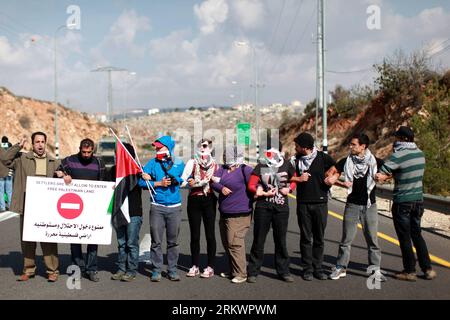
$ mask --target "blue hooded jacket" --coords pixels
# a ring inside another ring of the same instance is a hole
[[[168,148],[170,155],[170,159],[167,161],[160,161],[155,158],[151,159],[143,168],[144,172],[149,174],[153,179],[149,182],[155,190],[156,194],[152,194],[156,203],[168,206],[181,203],[180,185],[184,181],[181,177],[185,166],[182,160],[174,157],[173,154],[173,150],[175,146],[175,141],[169,136],[164,136],[156,140]],[[171,175],[178,181],[178,186],[171,185],[167,187],[155,187],[154,184],[157,181],[161,181],[166,175],[164,171],[161,167],[162,164],[166,169],[172,165],[168,172]],[[143,188],[147,189],[146,181],[141,178],[139,181],[139,185]]]

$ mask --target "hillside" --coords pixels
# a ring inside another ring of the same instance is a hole
[[[2,111],[0,135],[8,137],[12,144],[17,142],[21,136],[25,136],[30,138],[32,133],[36,131],[42,131],[46,133],[48,138],[48,151],[51,155],[55,154],[54,114],[55,110],[52,102],[37,100],[30,98],[17,96],[4,87],[0,87],[0,110]],[[88,137],[96,141],[103,135],[108,133],[107,127],[97,122],[92,116],[69,109],[61,105],[58,105],[58,119],[60,147],[60,155],[63,157],[78,152],[79,142],[84,138]],[[30,143],[26,146],[30,147]]]
[[[358,107],[358,112],[349,116],[338,113],[336,104],[328,104],[328,145],[329,153],[336,158],[340,158],[348,153],[348,143],[353,133],[360,132],[365,132],[373,143],[369,148],[380,158],[386,158],[392,151],[393,134],[400,125],[411,125],[413,116],[417,115],[425,119],[430,116],[423,103],[425,99],[431,98],[422,96],[433,83],[429,80],[421,82],[418,97],[414,97],[410,94],[400,93],[396,99],[389,97],[387,93],[381,90],[374,95],[364,104]],[[300,132],[306,131],[314,135],[315,131],[315,112],[310,112],[303,116],[290,119],[281,124],[281,134],[283,143],[290,154],[295,153],[295,146],[293,140]],[[448,94],[450,86],[450,69],[438,80],[439,88]],[[321,145],[322,133],[322,116],[319,112],[318,131],[318,145]],[[449,101],[447,97],[446,101],[438,101],[448,108]],[[420,142],[420,134],[416,139]],[[450,128],[450,121],[446,126]],[[450,141],[450,137],[446,138]]]

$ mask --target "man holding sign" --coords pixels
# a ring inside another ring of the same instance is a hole
[[[65,184],[71,184],[72,179],[91,180],[103,181],[107,180],[105,166],[102,160],[93,156],[94,146],[94,142],[90,139],[86,138],[80,142],[79,153],[70,156],[62,160],[58,176],[61,176],[61,171],[63,174]],[[81,271],[86,277],[92,281],[97,282],[100,280],[97,274],[97,254],[98,244],[87,244],[87,261],[83,260],[82,246],[79,242],[75,244],[71,244],[71,251],[72,263],[80,267]]]
[[[57,168],[61,162],[49,156],[46,152],[47,135],[42,132],[36,132],[31,135],[32,143],[32,151],[17,156],[27,140],[22,138],[21,142],[8,149],[1,157],[3,162],[14,161],[8,166],[15,169],[15,180],[11,206],[10,210],[20,214],[20,220],[21,240],[23,235],[24,215],[24,209],[27,177],[33,176],[42,177],[53,177]],[[21,245],[24,258],[24,264],[23,273],[18,279],[18,281],[25,281],[35,277],[36,267],[35,261],[36,249],[36,242],[22,240]],[[41,242],[41,246],[47,271],[48,279],[49,282],[55,282],[58,278],[58,267],[59,263],[56,243],[51,243]]]

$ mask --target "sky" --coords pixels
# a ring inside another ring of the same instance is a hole
[[[107,73],[91,71],[100,66],[111,66],[126,70],[112,73],[113,112],[122,112],[137,108],[180,108],[218,105],[223,106],[254,102],[255,68],[258,75],[258,88],[259,104],[288,103],[298,100],[305,104],[315,98],[316,59],[317,1],[313,0],[123,0],[68,1],[64,0],[0,0],[0,84],[18,95],[53,101],[55,93],[54,79],[55,39],[56,43],[58,101],[81,112],[106,112],[107,92],[108,88]],[[418,50],[426,50],[435,68],[448,69],[450,64],[450,0],[325,0],[326,91],[331,90],[338,84],[348,87],[359,84],[372,84],[374,75],[372,66],[400,49],[408,54]],[[369,29],[366,22],[374,13],[367,8],[374,5],[379,9],[379,28]],[[79,22],[78,29],[69,30],[63,27],[69,21]],[[80,15],[75,18],[69,6],[78,6]],[[239,41],[245,41],[246,46],[235,45]]]

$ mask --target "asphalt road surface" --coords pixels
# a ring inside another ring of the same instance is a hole
[[[256,300],[351,299],[408,299],[418,299],[433,300],[450,298],[450,269],[437,263],[432,263],[439,277],[431,282],[421,278],[414,283],[395,280],[391,275],[402,270],[400,248],[396,244],[384,239],[379,239],[382,252],[382,268],[386,273],[388,281],[380,284],[380,289],[369,289],[367,285],[367,248],[360,229],[353,244],[347,277],[339,280],[333,280],[305,282],[301,277],[299,245],[299,231],[295,209],[295,199],[291,198],[290,203],[291,210],[287,237],[288,249],[291,256],[291,272],[295,279],[295,283],[286,283],[278,280],[273,265],[273,257],[274,247],[271,233],[267,236],[264,265],[256,283],[231,284],[229,280],[217,276],[207,279],[184,277],[190,265],[189,230],[185,205],[187,201],[183,201],[183,215],[180,236],[180,254],[178,267],[181,278],[181,282],[172,282],[165,278],[158,283],[150,282],[148,266],[144,262],[140,263],[139,273],[135,280],[130,283],[110,280],[111,273],[116,271],[117,250],[115,232],[110,246],[99,246],[98,262],[100,282],[94,283],[86,279],[81,279],[81,289],[68,289],[66,283],[69,277],[66,271],[70,264],[70,249],[68,244],[59,244],[61,276],[57,283],[47,283],[45,276],[45,271],[39,245],[37,263],[38,269],[36,278],[26,282],[16,282],[17,277],[21,274],[22,262],[19,237],[19,219],[15,217],[1,221],[0,214],[0,299],[55,299],[60,300],[83,299],[93,300],[100,299],[109,299],[210,300]],[[344,204],[330,199],[328,222],[326,233],[324,264],[328,274],[335,262],[342,230],[342,222],[335,214],[342,215]],[[450,262],[450,239],[423,231],[431,255]],[[142,251],[149,250],[144,246],[149,238],[148,194],[146,190],[143,197],[144,205],[144,222],[140,234]],[[392,219],[379,215],[379,232],[396,239]],[[217,257],[216,274],[225,270],[226,261],[217,226]],[[201,253],[201,268],[205,267],[206,259],[206,245],[202,230]],[[253,232],[251,228],[246,238],[247,254],[250,250]]]

